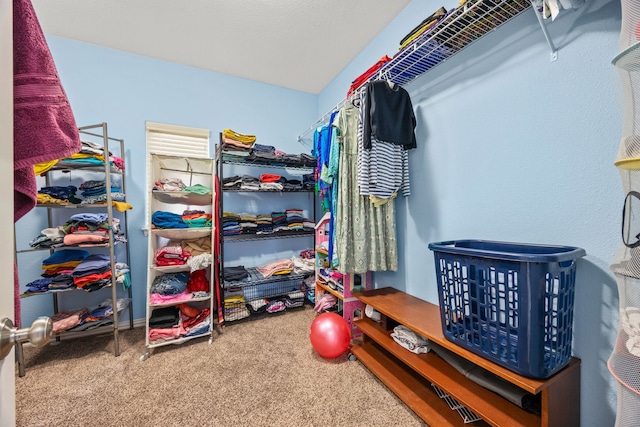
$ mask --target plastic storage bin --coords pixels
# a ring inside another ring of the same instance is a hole
[[[522,375],[535,378],[547,378],[568,364],[571,358],[573,311],[575,286],[576,260],[587,253],[578,247],[554,246],[474,240],[460,240],[434,243],[429,244],[435,259],[443,335],[451,341],[481,356]]]

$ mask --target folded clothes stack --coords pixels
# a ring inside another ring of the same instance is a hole
[[[158,248],[155,252],[154,257],[155,262],[157,266],[184,265],[188,259],[191,255],[188,251],[184,250],[181,246],[176,245],[174,246],[166,246]]]
[[[431,15],[422,21],[419,25],[414,28],[400,41],[400,45],[399,49],[401,50],[410,44],[419,37],[433,29],[440,20],[447,15],[447,10],[443,7],[441,7]]]
[[[224,129],[222,133],[222,143],[221,148],[224,153],[224,158],[232,160],[239,160],[246,157],[250,154],[252,148],[256,140],[256,135],[250,135],[242,134],[231,129]]]

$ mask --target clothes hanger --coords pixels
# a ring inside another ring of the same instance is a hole
[[[361,102],[360,94],[361,88],[358,88],[358,89],[354,91],[350,94],[348,98],[348,102],[353,106],[359,109]]]
[[[391,79],[388,73],[388,71],[385,71],[382,75],[381,77],[383,77],[390,89],[394,89],[396,85],[395,84]]]

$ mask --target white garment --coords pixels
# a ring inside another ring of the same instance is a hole
[[[198,255],[189,257],[186,261],[187,265],[190,267],[190,271],[193,272],[198,270],[203,269],[212,264],[213,258],[212,254],[208,253],[203,253]]]
[[[402,325],[397,325],[391,334],[391,336],[396,342],[405,348],[417,354],[429,352],[430,349],[428,340],[410,329]]]
[[[621,309],[620,314],[620,324],[625,333],[628,335],[628,339],[626,343],[627,350],[633,355],[640,358],[640,308],[634,307],[628,307],[625,309]]]
[[[311,259],[304,259],[299,257],[293,256],[292,259],[294,266],[293,273],[296,274],[310,273],[315,271],[315,260]]]
[[[65,232],[60,228],[62,227],[56,227],[52,228],[46,228],[41,231],[41,234],[45,235],[47,237],[52,240],[56,239],[60,239],[64,238],[65,234]]]
[[[252,306],[252,307],[254,311],[258,311],[261,308],[267,305],[267,301],[264,299],[259,299],[257,300],[253,300],[248,303]]]

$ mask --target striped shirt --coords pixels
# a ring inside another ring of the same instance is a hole
[[[361,107],[360,114],[360,119],[358,123],[358,185],[361,196],[372,196],[382,199],[387,199],[393,197],[395,193],[400,192],[405,196],[410,196],[408,152],[403,146],[374,139],[371,139],[371,150],[364,149],[363,112]],[[366,105],[363,99],[361,106]]]

